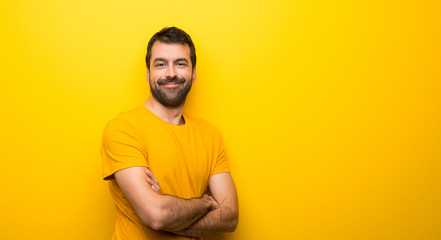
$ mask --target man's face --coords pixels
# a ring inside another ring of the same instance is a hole
[[[164,43],[157,41],[152,45],[150,64],[150,69],[147,73],[149,83],[152,95],[158,102],[167,107],[177,107],[183,104],[190,89],[196,77],[196,73],[193,69],[190,58],[190,49],[188,45],[185,45],[176,43]]]

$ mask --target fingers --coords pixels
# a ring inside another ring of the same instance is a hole
[[[203,194],[202,198],[205,198],[209,200],[211,204],[211,210],[215,210],[215,209],[219,208],[219,205],[215,198],[206,194]]]
[[[150,183],[150,188],[151,186],[152,190],[159,194],[162,194],[161,188],[159,186],[158,178],[157,180],[156,178],[150,170],[148,167],[145,172],[147,175],[147,176],[146,180],[149,185]]]
[[[151,179],[159,185],[159,182],[158,181],[149,168],[147,168],[146,171],[146,173],[150,179]]]
[[[163,194],[162,193],[159,187],[155,185],[151,185],[152,190],[159,194]]]
[[[213,204],[213,209],[215,209],[219,208],[219,204],[214,197],[210,196],[211,200],[212,198]]]
[[[159,186],[159,185],[149,178],[146,178],[146,180],[151,186],[152,190],[153,190],[159,194],[162,194],[161,190]]]
[[[151,185],[153,186],[157,184],[150,179],[151,178],[146,178],[147,182]]]

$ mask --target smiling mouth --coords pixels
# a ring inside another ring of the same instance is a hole
[[[181,83],[172,83],[174,82],[170,83],[164,84],[162,86],[169,88],[173,88],[177,87],[181,85]]]

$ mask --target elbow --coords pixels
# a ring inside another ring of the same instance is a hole
[[[239,220],[238,213],[236,212],[232,217],[231,215],[231,220],[229,221],[228,228],[225,230],[228,232],[234,232],[237,228]]]
[[[147,224],[145,225],[147,225],[152,229],[156,231],[162,230],[164,227],[164,223],[159,219],[153,219]]]
[[[163,230],[166,228],[167,224],[166,219],[167,221],[167,213],[163,210],[159,210],[159,209],[149,214],[144,214],[141,216],[141,220],[143,223],[145,225],[156,231]]]
[[[237,228],[238,224],[238,220],[239,221],[237,217],[235,218],[231,221],[230,228],[229,227],[228,232],[234,232]]]
[[[150,224],[150,228],[156,231],[159,231],[164,229],[164,224],[162,224],[162,223],[158,221],[154,221],[154,222]]]
[[[237,205],[236,207],[228,206],[224,206],[223,212],[221,209],[221,213],[223,216],[221,217],[223,224],[224,222],[222,232],[234,232],[237,228],[239,220],[239,215]]]

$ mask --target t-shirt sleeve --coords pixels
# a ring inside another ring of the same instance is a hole
[[[109,180],[114,178],[113,174],[118,171],[129,167],[142,166],[148,167],[147,160],[147,152],[144,146],[140,132],[130,123],[128,121],[116,118],[110,121],[105,128],[103,134],[101,151],[103,174],[103,180]]]
[[[228,156],[224,143],[222,136],[218,132],[218,154],[215,165],[212,175],[225,172],[230,172],[230,170],[228,164]]]

